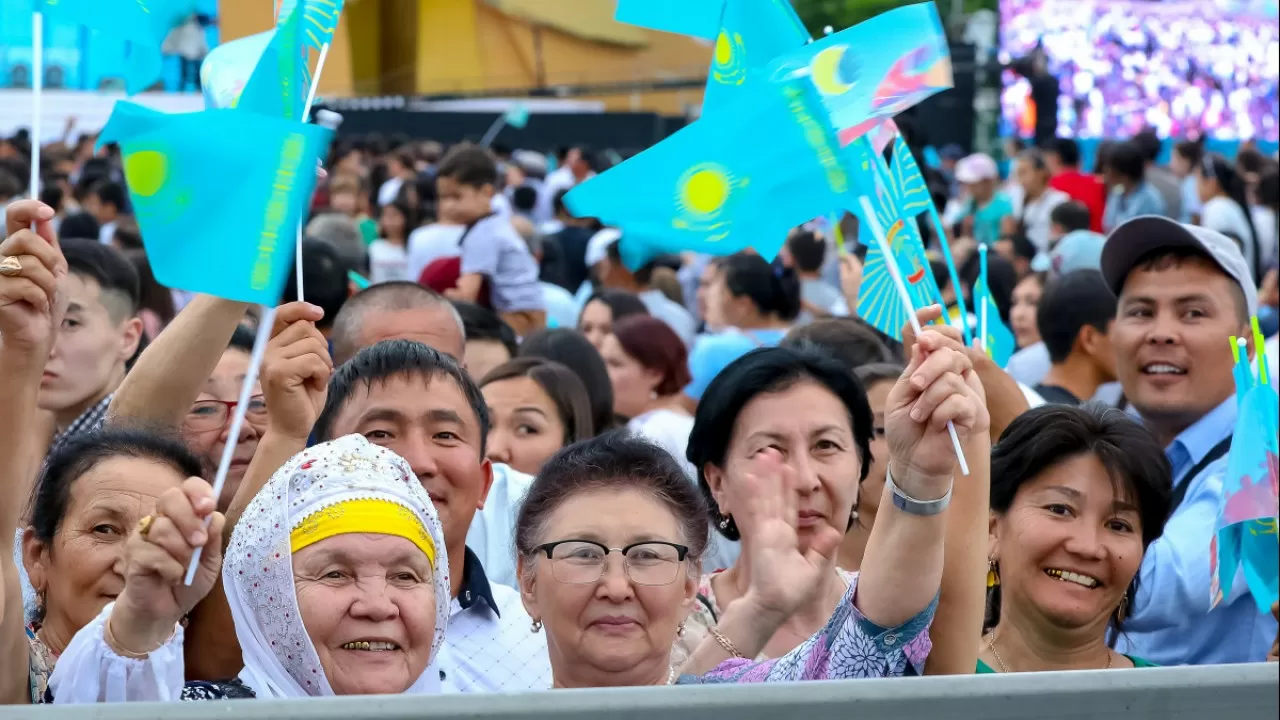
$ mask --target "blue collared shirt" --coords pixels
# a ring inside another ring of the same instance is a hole
[[[1175,489],[1183,483],[1190,483],[1185,497],[1164,528],[1163,534],[1148,547],[1140,571],[1139,588],[1131,617],[1126,622],[1116,650],[1162,665],[1239,663],[1262,661],[1276,636],[1277,625],[1270,615],[1260,613],[1240,575],[1220,604],[1210,611],[1210,585],[1209,554],[1223,495],[1223,477],[1227,468],[1227,456],[1210,464],[1194,477],[1183,477],[1219,443],[1232,434],[1238,412],[1234,395],[1182,432],[1165,451],[1172,466]]]
[[[1123,189],[1118,187],[1112,190],[1108,197],[1103,222],[1104,231],[1109,233],[1127,220],[1144,215],[1152,215],[1167,216],[1166,204],[1159,192],[1149,182],[1142,182],[1126,195]]]

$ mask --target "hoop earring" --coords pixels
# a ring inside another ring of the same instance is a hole
[[[986,588],[991,589],[1000,586],[1000,580],[998,564],[994,558],[989,558],[989,567],[987,575]]]
[[[543,624],[540,619],[533,619],[531,627],[531,633],[536,634],[542,630]]]
[[[1122,598],[1115,612],[1114,619],[1114,624],[1118,626],[1123,623],[1127,617],[1129,602],[1129,593],[1126,589],[1126,592]]]

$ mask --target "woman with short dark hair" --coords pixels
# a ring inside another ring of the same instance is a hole
[[[991,530],[988,581],[988,608],[977,671],[981,673],[1140,667],[1151,666],[1143,659],[1119,654],[1108,645],[1108,638],[1120,633],[1137,592],[1139,570],[1146,548],[1162,533],[1170,508],[1171,469],[1162,447],[1146,429],[1120,411],[1093,404],[1081,406],[1048,405],[1033,409],[1012,421],[991,453]]]
[[[896,500],[877,517],[859,579],[836,574],[837,545],[849,522],[857,479],[866,472],[871,423],[865,395],[849,371],[831,358],[791,348],[760,349],[735,361],[710,385],[690,439],[688,459],[697,466],[707,510],[670,455],[634,436],[606,435],[565,449],[548,461],[529,491],[517,521],[516,536],[521,593],[537,632],[546,628],[555,687],[593,687],[705,682],[747,682],[892,676],[921,671],[930,644],[927,634],[941,583],[945,508],[955,458],[946,427],[953,420],[958,433],[984,444],[987,419],[976,380],[963,349],[945,344],[937,331],[925,331],[886,405],[890,470],[886,485]],[[725,536],[744,539],[744,555],[715,588],[721,603],[700,593],[710,585],[701,573],[708,518]]]

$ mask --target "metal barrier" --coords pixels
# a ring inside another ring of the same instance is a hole
[[[1099,720],[1110,718],[1129,720],[1275,720],[1280,713],[1280,665],[1270,664],[1001,675],[987,675],[808,683],[662,688],[626,688],[517,694],[457,695],[430,697],[353,697],[288,701],[231,701],[178,704],[130,704],[0,708],[0,719],[41,718],[52,720],[278,720],[293,718],[316,720],[463,718],[470,720],[705,720],[710,717],[738,720],[882,720],[1028,720]]]

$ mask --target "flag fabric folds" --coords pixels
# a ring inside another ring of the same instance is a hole
[[[344,5],[344,0],[301,0],[302,13],[300,27],[306,46],[319,51],[327,44],[331,43],[333,35],[336,31]],[[282,0],[277,20],[277,26],[283,25],[293,14],[299,4],[299,0]]]
[[[750,82],[767,82],[768,78],[760,72],[777,56],[805,45],[810,37],[788,0],[721,0],[724,8],[714,43],[712,60],[705,89],[703,119],[720,111]]]
[[[296,6],[286,19],[276,28],[244,86],[237,103],[236,108],[276,117],[305,121],[302,115],[310,87],[311,75],[308,62],[309,54],[304,42],[303,27],[303,16],[308,6],[304,4]]]
[[[276,34],[274,29],[221,44],[211,50],[202,63],[200,72],[202,89],[206,109],[220,109],[237,107],[243,90],[259,61],[263,56]]]
[[[527,125],[530,114],[528,107],[522,103],[517,103],[507,110],[503,116],[505,124],[516,129],[523,129]]]
[[[164,114],[127,102],[118,102],[99,139],[100,144],[114,142],[121,147],[126,180],[148,257],[157,280],[165,286],[251,303],[275,305],[293,265],[294,232],[309,203],[316,179],[314,169],[327,150],[333,131],[318,126],[234,110],[213,110],[184,114]],[[236,177],[232,184],[215,183],[216,178]],[[235,142],[209,142],[218,137],[234,138]]]
[[[1278,478],[1277,459],[1280,442],[1280,398],[1271,384],[1255,380],[1249,369],[1249,360],[1243,354],[1236,366],[1244,368],[1243,376],[1236,374],[1237,382],[1247,384],[1241,397],[1223,484],[1223,498],[1210,551],[1211,602],[1215,607],[1231,589],[1238,570],[1242,573],[1247,586],[1261,613],[1268,613],[1280,594],[1280,547],[1277,536],[1277,517],[1280,513],[1280,482]]]
[[[132,94],[143,91],[160,79],[162,66],[161,46],[171,30],[197,11],[195,0],[32,0],[32,10],[59,21],[79,25],[129,43],[125,61],[125,81],[127,93]]]

